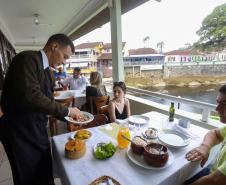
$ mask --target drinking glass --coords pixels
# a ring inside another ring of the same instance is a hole
[[[118,147],[121,149],[127,148],[129,144],[129,141],[122,137],[122,135],[123,135],[130,139],[131,138],[129,128],[125,126],[121,126],[119,129],[117,136]]]
[[[166,130],[170,129],[170,125],[173,123],[168,120],[170,119],[165,118],[161,118],[162,125],[162,129],[163,131]]]

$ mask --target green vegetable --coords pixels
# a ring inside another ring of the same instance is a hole
[[[105,159],[110,157],[115,153],[116,149],[116,147],[111,143],[107,143],[109,144],[104,144],[97,147],[95,153],[95,157],[99,159]]]

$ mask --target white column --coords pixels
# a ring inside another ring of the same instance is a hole
[[[111,30],[111,37],[112,55],[112,63],[113,77],[113,81],[124,81],[124,65],[122,55],[122,40],[121,21],[121,0],[109,0],[108,3],[109,8],[110,12]]]

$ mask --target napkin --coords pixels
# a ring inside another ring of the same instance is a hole
[[[177,131],[181,133],[187,137],[193,139],[201,138],[199,136],[189,130],[190,129],[184,128],[182,127],[177,124],[175,124],[172,126],[172,130],[173,130]]]

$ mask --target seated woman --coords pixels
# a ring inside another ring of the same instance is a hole
[[[91,85],[86,87],[86,103],[83,107],[82,109],[86,110],[94,114],[98,113],[97,112],[96,108],[97,109],[95,105],[93,105],[93,112],[91,111],[90,102],[90,97],[99,97],[107,95],[107,93],[106,89],[104,85],[102,85],[102,81],[101,74],[98,72],[92,72],[90,75],[90,83]]]
[[[109,103],[109,108],[108,110],[111,123],[112,122],[116,122],[116,119],[124,119],[128,118],[131,114],[130,109],[130,104],[128,99],[126,97],[125,99],[126,90],[126,86],[124,82],[114,82],[113,87],[114,97]]]
[[[90,77],[90,83],[91,85],[86,87],[86,97],[94,96],[95,97],[104,96],[102,95],[107,95],[106,89],[104,85],[102,85],[102,81],[101,74],[98,72],[91,72]]]

